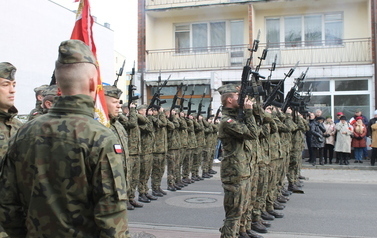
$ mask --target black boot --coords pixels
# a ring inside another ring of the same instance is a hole
[[[324,165],[324,160],[325,159],[321,158],[319,160],[320,165]]]
[[[343,165],[343,159],[339,159],[339,165]]]
[[[326,157],[324,160],[324,164],[327,164],[328,162]]]

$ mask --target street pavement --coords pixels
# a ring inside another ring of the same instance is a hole
[[[304,181],[304,188],[305,194],[292,194],[286,208],[282,211],[286,217],[271,222],[272,226],[267,234],[261,234],[266,238],[316,238],[349,237],[353,238],[360,237],[366,238],[377,237],[377,228],[374,224],[377,212],[377,166],[371,166],[368,160],[362,164],[354,163],[352,159],[349,166],[335,164],[331,165],[316,166],[303,162],[302,175],[308,179]],[[180,191],[170,192],[165,196],[148,204],[144,204],[144,208],[136,209],[128,212],[130,231],[133,238],[219,238],[220,234],[218,230],[221,226],[225,215],[222,207],[223,195],[219,173],[217,173],[213,178],[191,184]],[[166,176],[165,174],[162,188],[166,189]],[[219,171],[219,164],[215,164],[214,169]]]

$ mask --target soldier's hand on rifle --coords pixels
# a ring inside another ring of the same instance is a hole
[[[253,105],[252,101],[247,98],[245,98],[244,105],[244,109],[253,109]]]
[[[147,116],[148,115],[153,115],[153,110],[148,110]]]
[[[130,105],[130,108],[136,108],[136,104],[132,102]]]
[[[164,108],[162,107],[160,107],[159,112],[164,112]]]
[[[290,107],[288,107],[286,111],[286,113],[290,113],[288,114],[292,113],[292,111]]]

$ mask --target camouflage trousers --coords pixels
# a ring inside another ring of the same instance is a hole
[[[242,216],[245,216],[249,201],[250,193],[251,189],[250,188],[250,179],[246,179],[241,181],[237,184],[223,184],[222,186],[224,190],[224,202],[225,218],[223,226],[220,229],[221,234],[221,238],[237,238],[240,228]]]
[[[203,147],[200,146],[195,149],[194,148],[193,155],[192,169],[191,170],[192,176],[199,176],[199,168],[202,161],[203,155]]]
[[[175,183],[175,170],[177,162],[179,155],[179,150],[177,149],[175,150],[169,150],[166,155],[167,169],[167,182],[168,186],[174,185]]]
[[[278,160],[277,176],[277,196],[279,195],[281,191],[284,186],[284,182],[287,172],[287,160],[286,155],[285,153],[283,158]]]
[[[261,218],[261,212],[265,210],[267,194],[268,182],[268,165],[262,162],[257,164],[257,168],[255,169],[259,172],[255,172],[258,174],[257,190],[257,193],[255,202],[253,207],[252,216],[252,221],[259,221]]]
[[[203,158],[202,163],[202,172],[204,173],[208,173],[209,171],[209,167],[210,155],[209,150],[208,148],[204,148],[202,153],[203,157],[201,158]]]
[[[185,157],[182,164],[182,177],[185,178],[189,178],[192,166],[193,154],[193,149],[187,149],[185,155]]]
[[[300,166],[299,166],[302,159],[301,160],[302,151],[298,150],[293,150],[295,151],[291,151],[288,169],[287,176],[287,177],[289,183],[294,183],[297,181],[298,177],[300,174]]]
[[[129,199],[132,200],[135,198],[135,192],[137,187],[139,183],[140,171],[140,159],[139,155],[130,155],[128,159],[129,169],[128,174],[129,180],[130,178],[129,185],[127,188],[127,194]]]
[[[257,198],[257,190],[258,176],[259,176],[256,163],[252,163],[251,166],[252,166],[250,180],[250,193],[248,197],[247,196],[248,202],[248,204],[245,215],[241,217],[240,232],[246,232],[246,230],[250,230],[251,228],[251,223],[252,213],[254,209],[254,205]]]
[[[269,164],[268,171],[268,185],[267,190],[266,209],[267,211],[271,211],[274,210],[274,202],[276,199],[275,194],[276,196],[277,186],[277,161],[279,160],[271,160]]]
[[[177,183],[181,182],[182,176],[182,169],[183,161],[186,155],[186,152],[187,148],[183,148],[179,150],[179,158],[178,156],[177,161],[174,174],[175,179],[175,183]]]
[[[152,169],[153,159],[153,155],[151,152],[150,154],[140,155],[140,176],[139,180],[138,189],[139,194],[147,193],[149,190],[148,185],[148,181],[151,175]]]
[[[151,182],[152,190],[157,190],[161,187],[161,183],[163,175],[165,171],[165,164],[166,154],[164,153],[154,153],[153,156],[153,162],[152,169]]]

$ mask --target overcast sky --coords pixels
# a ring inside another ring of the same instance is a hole
[[[92,15],[97,17],[97,22],[101,24],[109,23],[112,30],[114,30],[115,44],[115,50],[117,51],[126,57],[126,68],[131,68],[134,62],[137,58],[137,0],[89,0],[91,8]],[[51,0],[71,10],[77,10],[79,2],[75,3],[74,0]],[[95,31],[94,36],[95,38]]]

